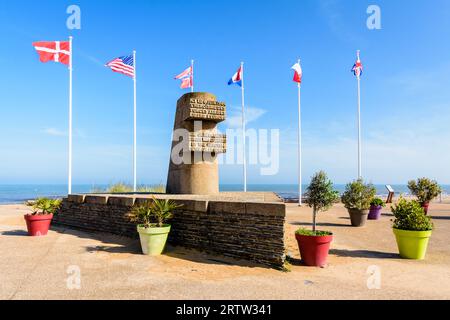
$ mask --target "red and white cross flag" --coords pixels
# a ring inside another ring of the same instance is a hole
[[[64,64],[68,66],[69,74],[69,119],[68,152],[68,194],[72,194],[72,123],[72,70],[73,72],[72,63],[72,37],[69,37],[69,41],[43,41],[35,42],[32,44],[38,53],[40,58],[40,61],[44,63],[51,61]]]
[[[69,41],[42,41],[40,42],[34,42],[33,45],[39,55],[41,62],[45,63],[50,61],[59,62],[66,65],[70,65],[70,60],[71,50]]]

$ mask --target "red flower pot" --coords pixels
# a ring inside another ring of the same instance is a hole
[[[43,236],[47,235],[51,222],[53,218],[53,214],[49,214],[51,215],[25,215],[24,217],[27,224],[27,227],[29,236]]]
[[[325,236],[309,236],[296,234],[296,239],[298,243],[302,260],[305,265],[310,266],[322,267],[326,265],[331,242],[333,239],[333,235]]]
[[[424,202],[426,203],[422,203],[421,205],[424,210],[426,215],[428,214],[429,206],[429,202]]]

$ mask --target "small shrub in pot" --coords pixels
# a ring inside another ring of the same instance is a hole
[[[375,187],[371,184],[365,184],[361,178],[346,185],[346,189],[344,193],[341,198],[342,203],[344,204],[348,211],[350,215],[352,226],[358,227],[366,225],[365,224],[368,216],[370,205],[375,196],[376,192]]]
[[[152,201],[147,201],[141,204],[134,206],[128,217],[131,221],[138,224],[137,228],[140,238],[142,248],[144,255],[159,255],[163,252],[172,226],[166,223],[173,215],[173,211],[181,207],[171,200],[153,198]]]
[[[397,204],[391,208],[391,210],[395,218],[393,226],[393,230],[396,238],[400,254],[403,258],[420,260],[425,258],[428,243],[432,233],[433,225],[431,218],[426,215],[424,209],[418,201],[412,200],[408,200],[401,198]]]
[[[35,200],[26,202],[26,205],[32,208],[33,212],[24,216],[27,226],[28,234],[31,236],[43,236],[47,235],[54,215],[60,207],[62,202],[58,199],[40,198]]]
[[[427,178],[420,178],[416,180],[412,180],[408,182],[408,187],[412,195],[416,196],[419,202],[424,209],[426,214],[428,213],[429,203],[441,194],[442,190],[438,183],[434,180],[431,180]]]
[[[304,263],[309,266],[317,266],[321,267],[326,265],[330,245],[333,239],[333,234],[328,231],[318,231],[316,226],[317,222],[317,216],[319,212],[323,212],[329,210],[332,206],[339,198],[339,193],[334,190],[332,182],[328,179],[326,174],[322,171],[313,177],[306,193],[307,197],[306,204],[313,209],[313,217],[312,230],[300,229],[296,232],[296,237],[299,247],[301,256]]]
[[[377,220],[380,218],[382,209],[385,207],[385,204],[383,200],[379,198],[375,198],[371,201],[370,205],[370,209],[368,217],[369,220]]]

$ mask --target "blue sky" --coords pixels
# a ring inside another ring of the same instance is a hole
[[[246,99],[250,116],[248,127],[256,129],[280,129],[280,172],[273,176],[261,176],[259,164],[250,167],[249,183],[296,183],[297,94],[290,67],[301,56],[304,73],[302,97],[304,148],[304,180],[308,179],[316,170],[324,169],[336,183],[344,183],[356,177],[356,82],[350,71],[355,58],[355,50],[360,48],[365,69],[362,81],[363,170],[366,179],[375,183],[403,183],[412,177],[427,176],[438,179],[442,183],[450,183],[450,105],[450,58],[448,54],[450,45],[450,4],[447,0],[423,1],[306,0],[282,1],[100,1],[2,1],[0,8],[0,91],[0,183],[65,183],[67,168],[68,71],[62,64],[40,63],[31,43],[40,40],[64,40],[71,34],[74,38],[74,183],[97,184],[131,180],[132,116],[132,81],[103,67],[104,63],[117,56],[128,54],[135,48],[138,53],[138,168],[140,183],[165,183],[176,100],[184,93],[172,77],[186,68],[191,58],[196,60],[196,89],[213,93],[228,105],[229,121],[221,126],[222,130],[234,126],[239,115],[240,93],[238,88],[225,85],[243,59],[246,64]],[[82,15],[81,31],[66,29],[66,8],[72,4],[80,5]],[[381,7],[382,30],[369,30],[366,26],[367,8],[372,3]],[[221,183],[241,183],[241,168],[236,165],[221,165]]]

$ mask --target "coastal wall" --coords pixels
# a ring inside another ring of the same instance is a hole
[[[172,199],[183,207],[175,211],[174,217],[171,221],[172,230],[168,240],[171,244],[250,261],[277,268],[283,267],[285,259],[284,228],[286,208],[284,203],[222,201]],[[85,230],[111,233],[123,236],[138,238],[136,226],[128,221],[126,216],[134,204],[149,200],[148,198],[108,196],[71,195],[64,200],[59,213],[54,217],[54,224]]]

